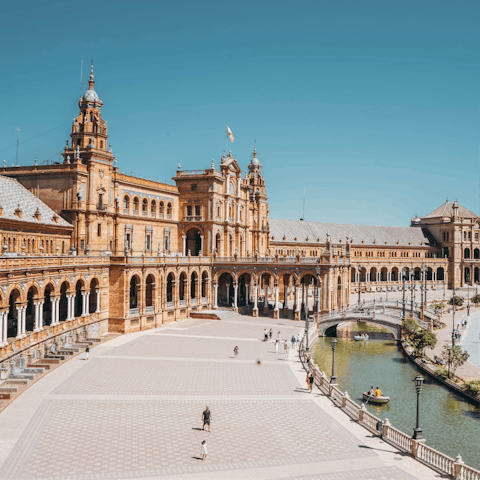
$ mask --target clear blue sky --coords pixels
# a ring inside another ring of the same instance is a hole
[[[32,164],[34,160],[58,159],[78,109],[80,59],[84,58],[83,91],[87,84],[90,57],[94,59],[96,90],[104,102],[103,117],[108,121],[110,138],[121,171],[170,181],[179,162],[184,169],[207,168],[214,157],[217,166],[225,146],[225,123],[229,124],[236,138],[231,150],[244,170],[250,159],[254,138],[267,182],[271,217],[299,219],[305,187],[306,220],[383,225],[407,225],[414,214],[425,215],[455,195],[465,207],[479,213],[479,156],[480,2],[476,0],[368,1],[253,1],[57,2],[12,2],[2,5],[2,73],[0,83],[3,94],[0,121],[0,157],[10,165],[15,158],[16,125],[21,128],[21,143],[53,128],[51,132],[20,145],[19,164]]]

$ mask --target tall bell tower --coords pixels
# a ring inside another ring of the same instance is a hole
[[[113,156],[110,148],[107,148],[107,122],[102,119],[101,114],[101,110],[103,103],[94,89],[94,84],[93,61],[88,84],[89,88],[79,100],[78,105],[80,111],[78,117],[73,120],[72,130],[70,135],[71,139],[71,144],[67,141],[63,155],[64,159],[64,163],[80,163],[87,164],[95,157],[111,162]]]
[[[267,251],[268,245],[269,230],[268,221],[268,199],[266,194],[265,181],[261,172],[262,166],[258,160],[255,145],[252,159],[248,166],[247,180],[249,187],[250,228],[252,233],[252,239],[251,252],[257,252],[261,255],[265,255]]]

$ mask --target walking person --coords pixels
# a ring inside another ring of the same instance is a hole
[[[264,341],[267,341],[268,339],[268,333],[266,327],[264,330]]]
[[[300,343],[300,334],[298,333],[297,332],[296,341],[299,345]]]
[[[272,339],[273,331],[271,327],[269,331],[269,335],[270,341]]]
[[[207,458],[208,450],[207,445],[205,439],[202,443],[201,452],[202,460],[205,460]]]
[[[88,345],[87,346],[85,352],[85,358],[86,356],[85,360],[88,360],[89,359],[89,355],[90,349]]]
[[[235,358],[237,358],[239,349],[238,350],[238,346],[235,346],[234,351]]]
[[[208,432],[210,432],[210,425],[211,421],[213,418],[208,406],[207,406],[205,410],[202,415],[203,422],[203,426],[202,430],[204,430],[206,424],[208,427]]]
[[[288,342],[286,339],[284,342],[284,352],[287,356],[288,354],[288,348],[289,350]]]
[[[276,353],[278,353],[279,343],[278,338],[275,342],[275,347]]]
[[[295,335],[292,335],[291,340],[292,346],[294,349],[296,340]]]
[[[281,333],[282,332],[278,331],[277,336],[278,341],[281,341]]]
[[[313,374],[311,372],[307,372],[306,383],[307,381],[307,386],[310,392],[311,394],[312,392],[314,380]]]

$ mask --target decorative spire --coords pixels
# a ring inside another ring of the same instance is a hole
[[[89,80],[89,88],[90,90],[94,90],[94,81],[93,64],[93,58],[91,61],[91,70]]]

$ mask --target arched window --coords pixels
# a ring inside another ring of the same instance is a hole
[[[469,259],[470,257],[470,250],[469,248],[465,248],[464,251],[464,257],[465,259]]]
[[[167,302],[173,302],[173,286],[174,278],[172,273],[170,273],[167,278]]]
[[[129,197],[126,195],[124,198],[123,203],[124,213],[129,213],[129,209],[130,201]]]
[[[151,217],[155,218],[156,216],[156,201],[154,200],[152,200],[151,205]]]
[[[149,274],[146,280],[145,297],[145,307],[149,307],[153,306],[153,301],[154,297],[153,293],[154,291],[153,287],[154,281],[153,275]]]
[[[171,218],[172,212],[172,205],[173,204],[169,203],[167,205],[167,218]]]
[[[134,214],[138,215],[139,211],[139,201],[138,197],[135,197],[133,201],[134,210]]]
[[[147,216],[148,210],[148,203],[147,199],[143,199],[142,204],[142,212],[143,216]]]
[[[159,212],[160,218],[163,218],[164,216],[164,203],[162,200],[159,205]]]

